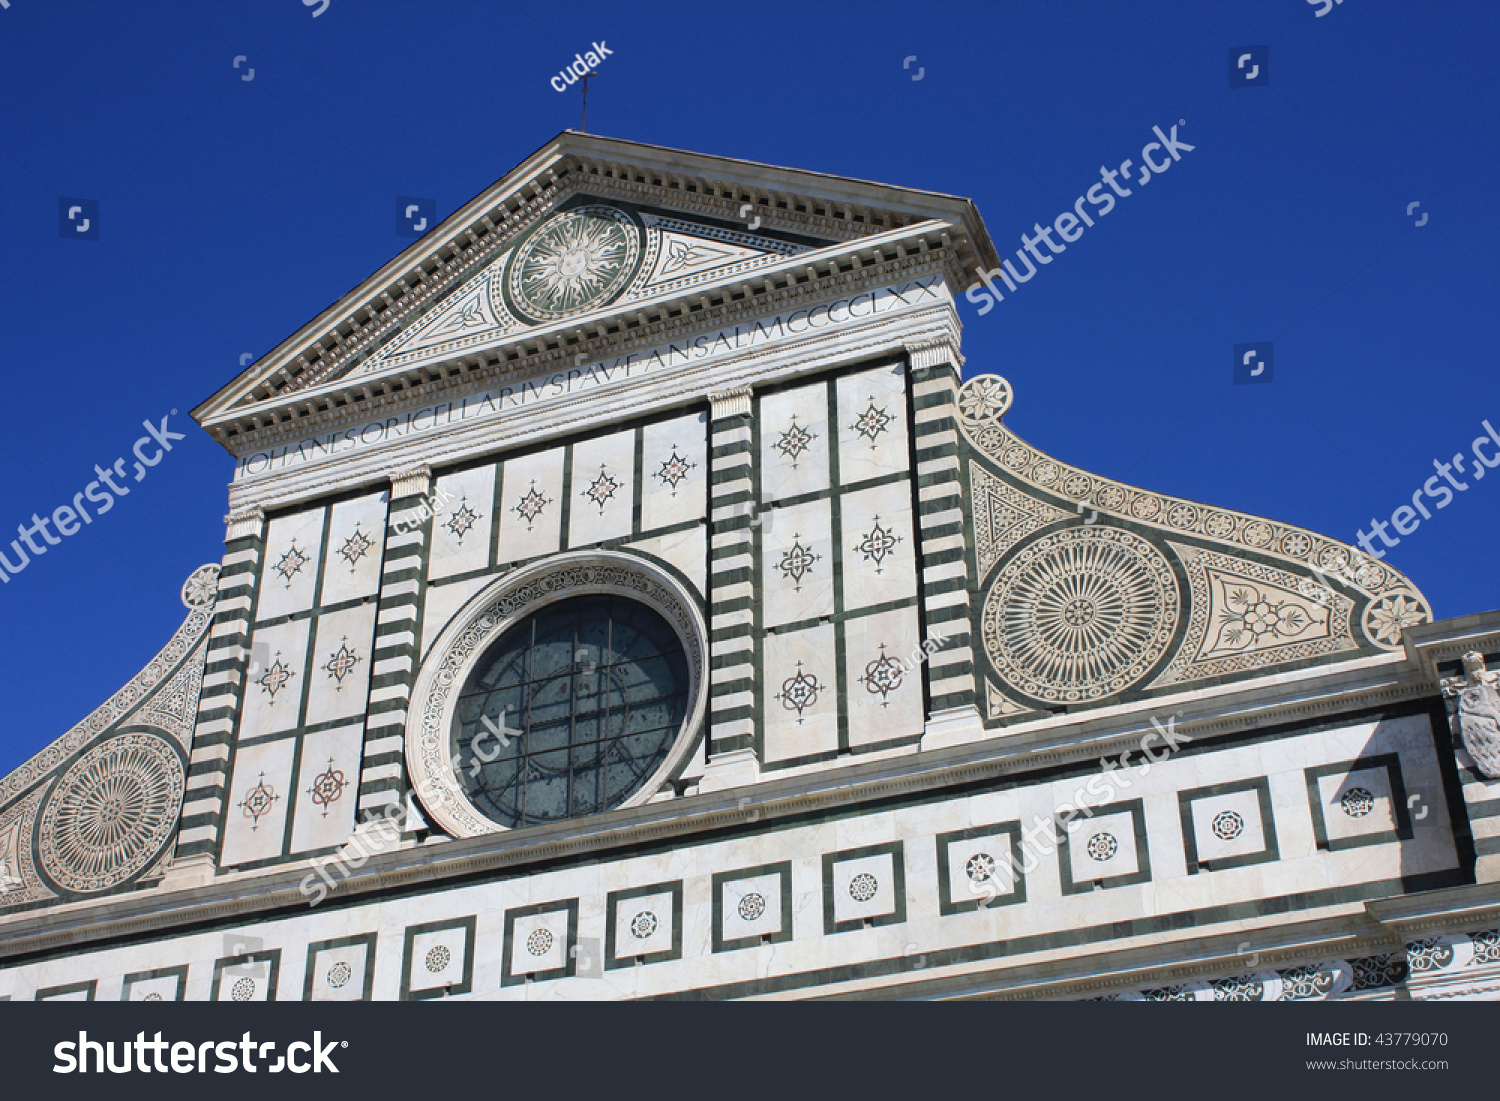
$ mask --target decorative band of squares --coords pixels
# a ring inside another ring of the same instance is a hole
[[[1153,874],[1142,798],[1092,808],[1086,816],[1055,816],[1048,841],[1047,822],[1000,821],[935,835],[935,865],[924,865],[924,879],[935,871],[939,912],[943,917],[1027,902],[1029,877],[1043,858],[1056,859],[1063,896],[1148,882]],[[711,876],[711,948],[716,954],[791,941],[796,914],[821,900],[825,936],[907,921],[907,843],[895,840],[821,855],[819,889],[794,893],[792,860],[718,872]],[[580,938],[580,898],[563,899],[505,910],[499,980],[500,987],[572,977],[602,977],[605,972],[684,958],[684,881],[680,879],[610,892],[604,901],[603,940]],[[1397,753],[1387,753],[1303,769],[1313,835],[1318,849],[1329,852],[1412,839],[1414,826]],[[1199,875],[1281,859],[1273,793],[1268,776],[1259,776],[1176,792],[1186,874]],[[413,925],[404,930],[400,998],[418,1000],[464,994],[475,990],[477,915]],[[371,932],[311,943],[307,950],[301,998],[312,1001],[369,1000],[372,996],[378,934]],[[282,952],[239,934],[228,934],[212,974],[210,1000],[263,1001],[276,999]],[[188,965],[125,975],[122,1000],[186,1000]],[[38,989],[37,1000],[93,1000],[98,980]],[[1283,785],[1281,814],[1288,814]]]

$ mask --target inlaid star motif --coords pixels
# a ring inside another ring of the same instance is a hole
[[[882,563],[900,541],[900,536],[895,534],[893,529],[882,527],[876,515],[874,526],[855,547],[863,555],[865,560],[875,562],[877,574],[883,572]]]
[[[528,530],[531,530],[537,517],[541,515],[547,505],[553,502],[538,491],[533,480],[530,486],[528,493],[522,496],[513,510],[528,523]]]
[[[370,549],[374,545],[374,541],[365,535],[357,524],[355,530],[344,543],[339,552],[342,557],[350,564],[352,574],[357,563]]]
[[[671,488],[675,497],[677,486],[688,476],[688,472],[697,465],[679,455],[674,444],[670,457],[663,461],[661,468],[655,475],[663,484]]]
[[[606,503],[623,484],[605,472],[605,465],[601,464],[600,473],[590,485],[581,494],[598,506],[601,516]]]
[[[308,791],[314,804],[323,807],[322,817],[328,817],[328,805],[341,799],[344,789],[350,786],[342,771],[334,768],[335,759],[330,756],[327,769],[315,777]]]
[[[797,424],[794,415],[792,424],[780,436],[772,447],[791,461],[793,467],[797,467],[797,461],[801,455],[809,449],[813,440],[817,438],[814,432]]]
[[[903,680],[904,668],[901,662],[885,654],[885,644],[881,643],[879,657],[866,664],[864,674],[858,678],[865,685],[868,692],[880,695],[882,707],[889,707],[887,696],[900,687]]]
[[[445,526],[460,543],[465,535],[470,531],[481,516],[467,505],[465,495],[461,500],[460,508],[452,513]]]
[[[857,434],[870,440],[873,449],[880,434],[887,430],[894,417],[886,413],[884,409],[876,406],[872,395],[868,407],[854,422],[851,426]]]
[[[347,636],[342,641],[340,648],[333,654],[323,668],[338,682],[337,690],[341,691],[343,678],[351,673],[360,660],[359,656],[347,646]]]
[[[820,692],[824,689],[815,676],[811,676],[802,671],[803,662],[797,661],[795,675],[784,680],[781,690],[774,698],[782,702],[783,708],[797,712],[799,726],[803,721],[803,712],[816,704]]]
[[[288,551],[283,555],[274,568],[279,573],[284,577],[288,587],[292,578],[296,575],[307,562],[308,558],[297,547],[294,540]]]
[[[276,694],[295,676],[295,672],[281,661],[279,650],[277,651],[274,662],[266,670],[257,681],[258,685],[271,696],[270,705],[274,705]]]
[[[274,802],[281,798],[275,792],[274,787],[265,783],[263,770],[259,775],[257,785],[249,790],[238,805],[242,809],[244,816],[252,820],[252,832],[257,831],[259,818],[270,813],[274,806]]]
[[[800,534],[796,534],[792,548],[783,553],[781,560],[775,565],[788,579],[793,581],[795,590],[800,592],[800,581],[811,571],[813,564],[822,557],[813,553],[810,548],[800,543]]]

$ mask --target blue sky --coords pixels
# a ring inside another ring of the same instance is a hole
[[[12,0],[0,10],[0,250],[0,356],[8,397],[0,447],[0,533],[67,502],[142,437],[147,418],[187,435],[113,508],[0,586],[0,774],[57,737],[141,669],[183,619],[177,588],[195,566],[220,558],[231,459],[188,420],[187,412],[238,372],[241,354],[262,354],[410,243],[395,234],[395,195],[431,197],[444,217],[580,117],[577,88],[559,95],[547,81],[595,40],[611,50],[590,90],[589,130],[611,136],[974,197],[1002,255],[1060,212],[1163,127],[1195,147],[984,316],[962,305],[968,370],[1004,373],[1018,392],[1008,425],[1058,458],[1137,485],[1293,522],[1347,540],[1390,514],[1500,415],[1495,367],[1500,89],[1494,52],[1500,7],[1488,0],[1345,0],[1320,17],[1307,0],[1002,0],[980,4],[521,4],[450,0],[333,0],[320,16],[299,0],[219,0],[203,3]],[[1500,471],[1464,490],[1387,554],[1445,618],[1500,607]],[[1274,382],[1232,385],[1233,345],[1274,342]],[[59,199],[98,201],[98,241],[60,237]],[[1231,49],[1268,46],[1269,85],[1230,88]]]

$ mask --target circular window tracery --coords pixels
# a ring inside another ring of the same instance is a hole
[[[472,804],[499,825],[512,828],[595,813],[618,806],[653,775],[666,758],[687,714],[689,678],[684,648],[667,620],[647,605],[616,595],[585,595],[548,604],[511,627],[486,651],[461,691],[451,735],[451,750],[463,764],[460,779]]]
[[[414,685],[404,750],[415,794],[430,818],[455,837],[473,836],[644,803],[684,768],[701,732],[707,709],[707,631],[697,597],[677,578],[650,561],[624,551],[568,551],[497,579],[456,614],[432,646]]]

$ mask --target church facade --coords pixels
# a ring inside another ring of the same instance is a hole
[[[1282,523],[1131,487],[1036,450],[1005,426],[1011,384],[962,356],[956,297],[999,264],[973,203],[961,198],[565,132],[206,401],[193,415],[234,457],[224,556],[186,579],[184,624],[137,678],[0,784],[0,999],[305,1000],[839,997],[1234,1000],[1492,998],[1500,984],[1500,612],[1437,622],[1411,581],[1352,546]]]

